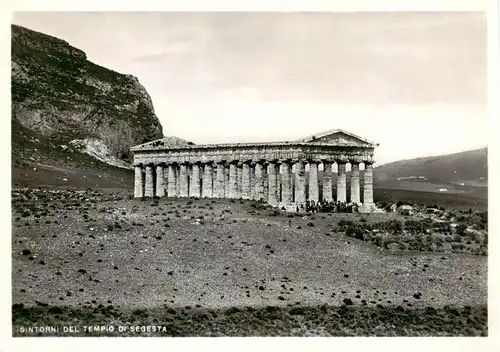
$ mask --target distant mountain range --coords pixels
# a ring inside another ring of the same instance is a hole
[[[480,149],[445,155],[418,158],[393,162],[379,166],[374,169],[374,175],[379,183],[386,184],[391,184],[395,182],[417,182],[461,184],[472,186],[486,186],[488,178],[487,157],[487,148]]]
[[[486,210],[488,206],[488,180],[487,147],[458,153],[398,161],[382,165],[374,169],[375,184],[374,191],[375,199],[394,202],[399,201],[406,201],[424,204],[437,204],[441,206],[464,209]]]

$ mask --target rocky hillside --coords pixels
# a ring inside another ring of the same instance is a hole
[[[163,137],[162,127],[155,113],[151,98],[135,76],[121,74],[88,61],[85,53],[60,39],[18,26],[12,24],[12,132],[13,162],[49,156],[52,160],[70,152],[74,155],[80,151],[111,164],[125,166],[131,159],[129,147]]]
[[[374,173],[378,181],[382,182],[403,181],[420,181],[446,183],[463,183],[478,186],[487,184],[488,175],[487,164],[487,148],[445,155],[419,158],[407,160],[402,160],[382,165],[376,168]]]

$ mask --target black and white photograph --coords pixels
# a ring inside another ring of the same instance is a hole
[[[489,337],[488,268],[489,249],[488,166],[489,103],[488,14],[484,11],[396,11],[378,11],[12,11],[10,26],[10,242],[11,336],[15,341],[43,337],[148,337],[177,338],[200,337],[328,337],[394,337]]]

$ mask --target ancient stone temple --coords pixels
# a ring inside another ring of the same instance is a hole
[[[375,209],[373,205],[373,160],[374,148],[379,145],[345,131],[337,129],[324,132],[295,141],[251,143],[213,144],[198,145],[173,137],[168,137],[136,146],[131,149],[134,155],[135,177],[134,197],[185,197],[236,198],[262,200],[289,211],[294,211],[307,201],[336,201],[357,203],[362,211],[371,211]],[[347,164],[350,164],[350,193],[347,192]],[[360,165],[364,166],[363,177],[360,179]],[[332,171],[336,165],[336,176]]]

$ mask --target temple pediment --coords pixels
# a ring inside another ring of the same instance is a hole
[[[329,144],[339,146],[362,147],[373,147],[378,146],[378,143],[373,142],[345,131],[338,129],[326,131],[300,139],[296,142],[302,142],[316,144]]]

